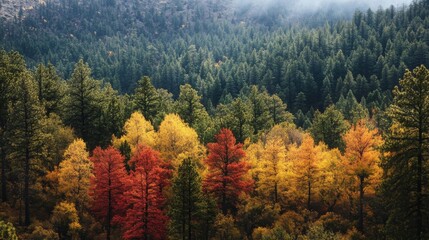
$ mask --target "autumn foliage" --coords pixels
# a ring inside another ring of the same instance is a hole
[[[210,193],[215,195],[223,213],[226,214],[229,210],[233,210],[240,194],[248,192],[253,184],[252,180],[245,179],[245,175],[249,169],[248,164],[241,159],[246,155],[242,148],[242,144],[236,144],[236,140],[232,133],[229,129],[222,129],[216,136],[216,142],[207,144],[209,154],[205,162],[208,168],[208,173],[204,181],[204,188]]]
[[[123,229],[123,239],[164,239],[166,234],[166,224],[168,219],[162,210],[165,199],[159,186],[164,182],[161,176],[165,176],[165,169],[161,167],[162,163],[158,152],[148,147],[142,146],[138,146],[130,162],[134,167],[134,170],[131,170],[129,175],[123,179],[123,183],[126,190],[123,194],[123,200],[119,203],[122,208],[126,210],[124,216],[115,216],[115,222],[120,223]]]
[[[94,165],[94,176],[91,180],[90,194],[93,199],[92,210],[97,217],[106,225],[108,240],[110,237],[111,221],[114,215],[121,214],[120,209],[117,207],[120,205],[122,193],[125,191],[125,187],[122,181],[127,177],[127,174],[124,167],[124,158],[117,149],[110,147],[103,149],[97,147],[93,152],[91,159]]]

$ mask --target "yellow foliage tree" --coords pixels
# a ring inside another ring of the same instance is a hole
[[[93,177],[92,171],[93,167],[93,163],[89,159],[89,155],[87,151],[85,142],[81,139],[77,139],[72,142],[64,153],[64,160],[60,164],[58,177],[59,187],[59,191],[65,195],[67,201],[75,204],[79,213],[83,211],[84,208],[88,206],[90,199],[88,192],[90,184],[90,178]]]
[[[364,229],[363,223],[364,213],[363,214],[364,204],[364,196],[365,190],[374,190],[375,185],[379,183],[382,171],[379,165],[380,161],[380,153],[379,148],[383,143],[382,139],[377,130],[375,129],[369,129],[365,120],[360,120],[344,135],[343,139],[346,144],[345,155],[345,162],[348,173],[352,179],[357,181],[359,196],[359,204],[358,208],[359,216],[358,228],[362,233]]]
[[[319,144],[319,148],[321,149],[321,160],[319,164],[320,174],[319,185],[319,189],[318,191],[320,199],[322,203],[326,208],[327,212],[334,212],[334,207],[343,201],[345,196],[345,191],[347,182],[346,180],[347,176],[345,173],[345,168],[342,161],[342,157],[341,153],[337,148],[329,150],[327,145]]]
[[[320,176],[320,172],[321,151],[320,147],[315,146],[313,138],[308,134],[303,136],[304,137],[300,146],[291,148],[289,157],[293,160],[293,166],[295,183],[297,196],[301,198],[306,195],[307,201],[307,209],[311,209],[312,197],[318,188]]]
[[[124,133],[125,133],[122,137],[118,139],[113,136],[113,145],[118,149],[125,141],[129,145],[131,149],[132,154],[138,145],[144,145],[152,147],[156,146],[155,145],[155,140],[156,134],[153,127],[149,121],[145,119],[145,117],[139,112],[134,112],[126,122],[124,126]]]
[[[287,186],[289,182],[287,178],[290,167],[286,161],[286,148],[282,139],[280,138],[275,138],[267,141],[265,146],[255,168],[258,173],[258,180],[256,183],[256,189],[259,194],[265,199],[269,199],[274,204],[278,203],[281,193],[288,191],[289,187]]]
[[[195,130],[187,125],[177,114],[168,114],[161,123],[157,134],[157,138],[156,148],[161,154],[162,159],[172,162],[173,167],[177,168],[180,164],[183,159],[188,158],[197,159],[201,159],[204,151],[202,146],[199,141],[198,136]]]
[[[81,224],[79,222],[79,218],[74,203],[64,202],[59,202],[55,207],[52,214],[51,221],[56,230],[58,234],[60,239],[79,239],[78,231],[82,228]]]

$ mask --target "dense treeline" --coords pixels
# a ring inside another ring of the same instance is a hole
[[[116,0],[90,1],[61,0],[58,5],[49,2],[31,14],[0,25],[1,45],[21,52],[0,50],[0,143],[1,177],[0,238],[17,239],[16,234],[23,239],[339,239],[428,239],[428,197],[429,73],[427,0],[416,2],[405,8],[358,12],[351,19],[312,25],[291,23],[284,27],[266,18],[244,18],[211,1],[155,1],[144,6],[122,5],[117,9]]]
[[[38,65],[35,70],[27,69],[23,57],[17,53],[0,51],[1,129],[1,216],[7,222],[0,222],[2,238],[13,239],[15,232],[23,239],[168,239],[334,239],[427,238],[427,156],[429,72],[423,65],[411,72],[407,70],[393,93],[393,101],[384,114],[388,126],[383,134],[379,131],[376,119],[367,114],[364,109],[349,109],[352,118],[345,117],[339,107],[331,105],[322,113],[316,111],[307,131],[298,128],[280,98],[254,86],[227,104],[220,104],[212,115],[207,112],[197,91],[187,84],[181,86],[178,98],[174,101],[171,92],[153,87],[149,77],[141,78],[133,95],[120,95],[110,86],[92,78],[90,67],[82,59],[77,63],[69,80],[61,80],[53,66]]]
[[[235,97],[252,85],[263,87],[270,93],[276,93],[288,105],[295,115],[300,109],[303,115],[312,115],[314,110],[320,110],[348,96],[350,90],[356,100],[371,109],[383,109],[391,99],[390,91],[407,68],[412,69],[420,64],[428,64],[428,1],[417,1],[406,7],[362,11],[356,11],[351,20],[326,21],[315,27],[308,25],[284,21],[273,25],[265,18],[254,19],[228,12],[225,2],[213,3],[209,1],[168,1],[135,7],[132,3],[115,5],[113,1],[85,1],[81,3],[71,0],[42,6],[27,17],[3,24],[1,28],[2,44],[6,49],[14,49],[25,55],[32,67],[40,62],[53,63],[65,78],[69,78],[73,69],[73,63],[82,58],[91,65],[95,78],[111,83],[113,88],[123,93],[132,93],[140,76],[149,75],[155,86],[166,89],[177,97],[180,91],[179,86],[188,83],[202,95],[204,105],[211,111],[212,106],[227,102],[230,96]],[[314,21],[321,16],[311,16]]]

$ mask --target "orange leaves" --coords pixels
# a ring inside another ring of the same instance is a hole
[[[111,147],[103,150],[98,146],[93,152],[91,159],[94,165],[94,178],[91,179],[90,195],[94,200],[92,206],[92,210],[96,215],[106,226],[109,237],[110,233],[111,221],[113,216],[120,213],[118,207],[121,200],[121,196],[125,189],[123,182],[127,175],[124,165],[124,158],[119,151]]]
[[[161,186],[165,182],[163,178],[167,170],[162,167],[163,163],[159,157],[159,153],[151,148],[139,146],[136,151],[130,162],[134,166],[134,170],[130,171],[130,175],[123,179],[124,186],[126,190],[123,194],[123,199],[119,204],[125,211],[125,216],[116,216],[115,221],[121,224],[124,230],[123,239],[165,239],[167,218],[162,209],[164,202],[164,197],[161,190]]]
[[[240,160],[246,155],[242,149],[242,144],[236,144],[236,140],[232,133],[229,129],[222,129],[218,135],[216,135],[216,142],[207,144],[209,154],[205,162],[208,168],[208,173],[204,181],[204,188],[209,192],[215,195],[225,215],[229,210],[234,210],[238,196],[249,191],[253,181],[245,179],[244,175],[246,174],[249,168],[246,162]]]
[[[346,163],[348,167],[349,174],[353,174],[361,177],[366,178],[381,171],[380,167],[378,166],[380,157],[380,153],[378,149],[382,144],[383,142],[381,137],[376,129],[371,130],[366,126],[366,122],[364,120],[360,120],[345,134],[344,139],[346,144],[345,155]]]

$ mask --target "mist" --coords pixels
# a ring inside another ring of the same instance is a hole
[[[392,5],[396,7],[401,7],[404,5],[408,5],[414,0],[380,0],[376,1],[372,0],[358,0],[360,1],[352,0],[233,0],[233,4],[240,9],[244,9],[263,10],[271,8],[275,8],[279,7],[287,10],[294,13],[310,12],[314,12],[323,9],[334,7],[341,8],[341,7],[357,9],[366,9],[370,8],[374,10],[381,8],[387,8]]]

